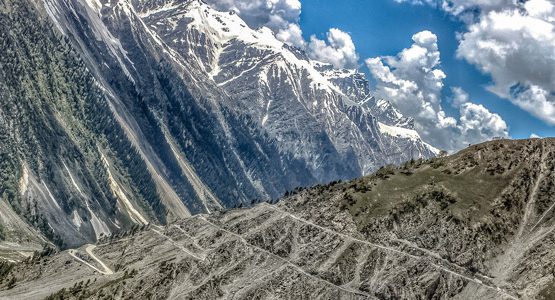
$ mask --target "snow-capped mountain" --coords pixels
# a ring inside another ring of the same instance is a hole
[[[14,212],[40,225],[42,232],[73,245],[90,241],[136,224],[171,221],[188,215],[232,206],[258,199],[275,198],[296,187],[361,176],[387,164],[397,164],[412,158],[433,156],[438,150],[422,141],[411,125],[411,120],[402,116],[388,103],[371,97],[365,76],[353,70],[335,70],[331,66],[308,59],[304,53],[277,40],[268,28],[251,29],[234,13],[216,11],[200,0],[5,0],[0,3],[4,16],[2,46],[7,48],[4,65],[13,66],[24,60],[23,67],[4,68],[6,78],[12,78],[0,110],[0,133],[7,132],[5,145],[10,159],[6,174],[17,174],[9,178],[9,186],[0,181],[0,191],[13,189],[9,203]],[[16,109],[9,108],[22,93],[27,93],[32,101]],[[41,111],[44,124],[36,120],[36,111]],[[29,51],[42,59],[27,59]],[[27,76],[39,85],[25,84]],[[62,78],[55,82],[44,78]]]
[[[310,60],[298,50],[292,48],[277,40],[268,28],[252,30],[234,12],[217,12],[201,1],[159,1],[156,5],[149,1],[138,1],[134,7],[144,23],[175,55],[177,61],[191,61],[196,68],[208,75],[210,79],[230,97],[224,104],[237,111],[248,114],[262,128],[278,140],[281,151],[291,153],[297,158],[307,162],[312,171],[319,180],[325,181],[341,177],[341,167],[351,174],[365,174],[385,164],[402,162],[414,156],[429,157],[436,150],[423,143],[411,127],[411,121],[405,118],[391,106],[385,107],[382,101],[366,100],[369,96],[368,83],[363,75],[353,70],[336,70],[330,65]],[[403,152],[394,149],[397,144],[403,144]],[[407,144],[405,139],[410,139],[413,143]],[[379,125],[383,118],[385,124]]]

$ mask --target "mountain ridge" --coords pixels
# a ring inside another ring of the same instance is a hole
[[[368,85],[362,75],[352,71],[330,71],[330,66],[306,60],[299,51],[278,41],[268,29],[252,30],[235,15],[215,11],[200,1],[152,1],[2,0],[2,47],[10,54],[3,57],[4,100],[0,109],[0,132],[5,136],[1,154],[5,156],[0,171],[2,201],[7,201],[20,220],[0,220],[3,227],[15,228],[14,224],[24,222],[39,230],[26,253],[37,250],[45,237],[62,248],[92,242],[125,228],[148,223],[165,224],[191,215],[249,203],[254,199],[277,199],[286,191],[296,187],[358,177],[386,164],[397,164],[412,158],[433,156],[438,152],[422,140],[391,107],[373,112],[400,118],[398,122],[374,116],[369,103]],[[18,241],[15,229],[0,244]]]

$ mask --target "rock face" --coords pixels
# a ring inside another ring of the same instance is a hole
[[[498,141],[474,146],[451,157],[412,161],[398,168],[382,168],[375,174],[352,181],[296,190],[276,205],[261,203],[249,208],[199,215],[163,227],[145,226],[103,240],[96,246],[89,245],[52,255],[45,254],[13,267],[7,267],[0,288],[0,297],[11,298],[40,299],[48,296],[52,299],[102,298],[109,295],[116,299],[138,298],[203,299],[462,299],[552,299],[554,291],[553,263],[555,258],[553,243],[555,223],[553,191],[555,172],[555,140]]]
[[[363,176],[386,164],[398,164],[411,158],[432,157],[437,150],[423,142],[410,125],[411,121],[370,96],[364,76],[352,70],[335,70],[328,65],[308,60],[303,53],[280,42],[266,29],[252,30],[236,15],[215,11],[201,1],[75,0],[0,0],[0,41],[0,200],[10,216],[0,215],[0,245],[10,242],[21,246],[17,224],[28,224],[24,234],[33,236],[25,249],[31,252],[47,240],[62,248],[81,245],[120,230],[147,223],[161,224],[199,213],[205,213],[258,199],[276,199],[292,188]]]
[[[232,110],[246,114],[271,137],[276,139],[280,152],[292,154],[295,158],[305,162],[311,173],[319,182],[324,182],[366,174],[383,165],[403,162],[414,157],[429,157],[434,155],[435,149],[423,143],[414,130],[415,138],[390,134],[380,129],[379,116],[361,103],[369,97],[368,84],[363,75],[353,70],[334,70],[332,66],[309,60],[301,51],[279,42],[268,28],[252,30],[234,13],[215,11],[201,1],[184,1],[162,0],[158,1],[132,1],[134,10],[144,23],[169,51],[173,60],[189,62],[189,69],[195,69],[230,97],[217,99]],[[405,151],[397,151],[399,144]]]

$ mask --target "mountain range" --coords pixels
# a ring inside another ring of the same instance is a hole
[[[251,29],[234,12],[219,12],[199,0],[0,0],[0,186],[0,255],[17,261],[48,244],[64,249],[80,246],[140,225],[153,224],[164,225],[193,215],[246,205],[261,200],[275,200],[294,188],[369,175],[382,166],[437,155],[439,151],[423,141],[415,130],[412,119],[403,116],[386,100],[371,96],[365,75],[353,70],[338,70],[327,64],[309,59],[303,51],[278,41],[268,28]]]
[[[410,116],[404,116],[386,99],[374,98],[365,74],[310,59],[304,51],[279,41],[268,27],[250,28],[234,11],[218,11],[200,0],[0,0],[0,299],[555,299],[555,200],[555,139],[493,140],[449,155],[422,141]]]

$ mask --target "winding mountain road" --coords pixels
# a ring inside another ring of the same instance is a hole
[[[93,251],[97,246],[93,245],[86,245],[85,252],[102,267],[103,271],[88,262],[77,256],[77,251],[76,249],[72,249],[68,251],[68,254],[74,258],[74,259],[83,264],[87,266],[97,272],[104,275],[113,275],[114,271],[108,267],[105,263],[94,254]]]

